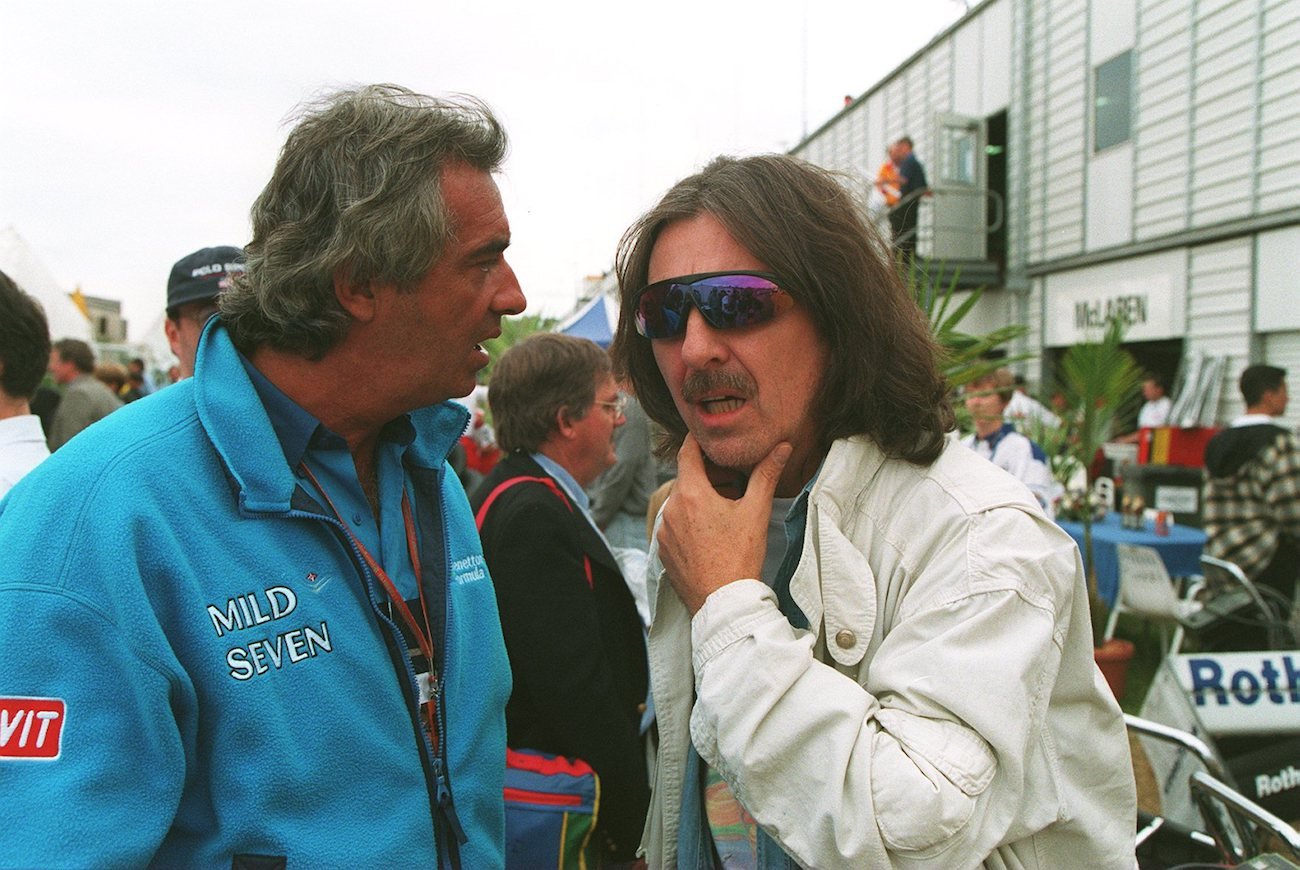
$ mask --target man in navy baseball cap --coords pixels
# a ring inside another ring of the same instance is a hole
[[[168,281],[165,332],[172,351],[177,356],[182,379],[193,375],[197,344],[203,328],[209,317],[217,311],[217,298],[229,286],[233,275],[245,271],[245,254],[241,248],[230,246],[218,246],[201,249],[184,257],[173,266]]]

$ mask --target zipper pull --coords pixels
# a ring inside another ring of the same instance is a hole
[[[462,845],[468,842],[468,838],[458,818],[446,780],[441,761],[439,758],[435,763],[436,796],[438,805],[438,809],[457,841]]]

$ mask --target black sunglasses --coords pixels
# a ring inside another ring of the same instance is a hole
[[[690,305],[694,305],[711,327],[721,330],[761,324],[772,319],[779,313],[793,307],[794,299],[779,286],[777,276],[766,272],[736,270],[681,276],[650,284],[635,295],[633,302],[635,324],[638,334],[651,339],[672,338],[685,330]]]

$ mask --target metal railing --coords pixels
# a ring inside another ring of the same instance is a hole
[[[1224,859],[1234,866],[1267,852],[1276,853],[1279,847],[1289,852],[1292,859],[1300,861],[1300,833],[1284,821],[1215,778],[1202,771],[1196,771],[1191,775],[1189,784],[1199,811]]]
[[[982,238],[1001,229],[1005,222],[1005,200],[999,192],[988,189],[953,187],[949,188],[928,188],[910,193],[888,209],[886,215],[913,205],[918,209],[918,218],[916,226],[894,239],[896,245],[916,240],[918,249],[924,244],[932,249],[935,237],[941,233]],[[992,217],[980,225],[973,225],[963,222],[947,222],[943,220],[945,209],[938,207],[936,199],[941,202],[945,199],[958,198],[964,196],[983,199],[992,204]],[[930,217],[928,224],[920,220],[921,201],[928,201]],[[922,232],[923,225],[927,229]]]
[[[1190,733],[1126,713],[1123,719],[1129,731],[1178,745],[1195,755],[1206,769],[1191,772],[1188,783],[1192,799],[1209,835],[1194,831],[1189,834],[1198,843],[1210,839],[1225,861],[1234,866],[1266,852],[1289,851],[1292,858],[1300,860],[1300,835],[1292,826],[1235,790],[1235,782],[1215,751],[1204,741]],[[1164,826],[1165,820],[1157,815],[1136,833],[1136,845],[1140,846]]]

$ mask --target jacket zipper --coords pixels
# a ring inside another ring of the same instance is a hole
[[[439,750],[435,752],[424,727],[416,728],[430,755],[435,783],[435,835],[437,832],[437,814],[441,814],[452,834],[462,844],[467,838],[452,805],[444,765],[445,738],[441,670],[440,666],[431,680],[430,691],[434,695],[439,735]],[[325,515],[290,508],[286,516],[321,521],[334,526],[339,530],[365,580],[366,592],[373,612],[387,623],[400,645],[404,644],[402,632],[376,603],[374,589],[375,577],[339,521]],[[418,719],[418,684],[409,655],[401,655],[409,686],[414,686],[417,697],[417,723]],[[445,518],[441,516],[444,540],[444,563],[448,558],[448,537]],[[441,846],[446,845],[451,856],[450,844],[439,844],[435,836],[435,848],[439,850],[438,866],[442,867]],[[443,639],[443,652],[446,648],[448,631],[444,624]],[[445,606],[449,606],[450,584],[446,583],[446,597]],[[452,858],[452,863],[457,869],[460,865],[459,859]],[[444,623],[448,621],[444,612]],[[435,669],[430,662],[431,672]]]
[[[435,770],[438,807],[456,842],[445,844],[453,867],[460,868],[459,846],[468,841],[455,809],[448,781],[445,755],[448,742],[446,725],[445,694],[443,690],[443,677],[449,645],[452,579],[451,574],[451,553],[446,506],[440,502],[438,513],[443,540],[442,553],[443,596],[441,660],[436,669],[436,679],[431,689],[434,695],[435,710],[439,739]],[[441,497],[442,484],[447,467],[445,463],[436,472],[437,497]]]

